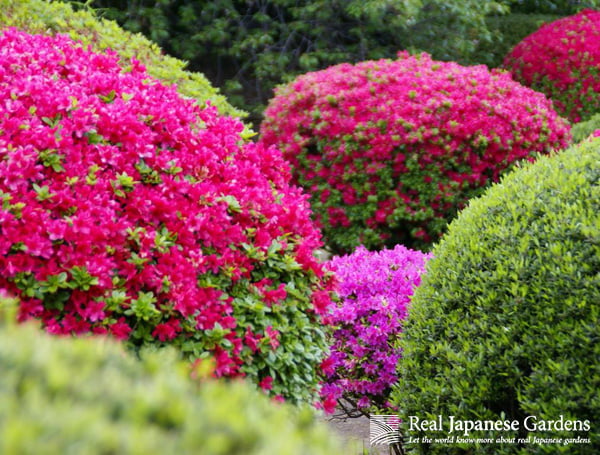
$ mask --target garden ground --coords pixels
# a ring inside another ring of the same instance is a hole
[[[361,455],[364,453],[371,455],[384,455],[388,453],[386,446],[371,446],[369,443],[369,419],[366,417],[344,419],[340,418],[324,417],[323,419],[332,430],[347,446],[349,451],[347,455]]]

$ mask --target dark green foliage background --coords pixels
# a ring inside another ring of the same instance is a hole
[[[552,157],[540,157],[535,164],[528,163],[505,178],[469,205],[449,227],[449,231],[434,250],[421,286],[416,290],[399,346],[404,354],[399,366],[400,380],[394,392],[394,399],[404,421],[409,422],[409,415],[424,418],[455,415],[459,420],[520,420],[529,415],[545,420],[590,420],[592,443],[574,446],[482,444],[478,447],[458,445],[419,445],[418,453],[475,453],[479,454],[554,453],[594,454],[600,452],[600,400],[599,341],[600,306],[600,139],[579,145]],[[527,432],[505,432],[473,437],[527,437]],[[556,438],[569,436],[561,431],[541,431],[529,436]]]
[[[491,39],[480,43],[469,58],[470,62],[486,64],[490,67],[500,67],[506,54],[519,42],[528,35],[536,31],[539,27],[545,23],[551,22],[563,16],[555,14],[517,13],[510,13],[512,14],[490,16],[486,18],[486,25],[491,34]]]
[[[212,86],[203,74],[186,71],[184,62],[163,54],[156,44],[139,34],[133,34],[122,29],[114,22],[100,19],[90,11],[74,11],[75,3],[71,5],[63,2],[49,2],[45,0],[0,0],[0,28],[15,27],[32,34],[39,33],[54,34],[58,33],[67,34],[70,38],[91,46],[96,51],[101,52],[109,48],[118,54],[124,67],[128,67],[133,56],[146,66],[149,73],[167,84],[176,84],[179,92],[183,95],[197,100],[203,106],[208,99],[222,114],[243,117],[245,113],[233,108],[219,91]]]
[[[207,75],[215,85],[221,87],[232,103],[249,111],[255,123],[259,122],[266,102],[271,98],[274,86],[304,72],[321,69],[340,62],[351,62],[395,56],[400,49],[430,49],[439,58],[460,60],[474,50],[480,42],[492,40],[485,23],[485,14],[503,11],[503,7],[496,1],[456,0],[387,0],[317,0],[308,2],[292,0],[157,0],[96,0],[89,3],[103,15],[117,20],[127,29],[142,32],[161,45],[167,52],[190,62],[190,67]]]
[[[551,14],[563,16],[574,14],[584,8],[592,8],[597,7],[600,3],[596,0],[502,0],[511,7],[511,12],[517,13],[536,14]]]
[[[394,57],[399,50],[426,51],[439,60],[453,60],[465,64],[482,63],[497,67],[509,49],[543,22],[574,13],[584,8],[600,5],[600,0],[575,1],[571,0],[388,0],[315,0],[311,1],[281,0],[91,0],[86,3],[106,17],[116,20],[128,30],[141,32],[164,48],[166,52],[190,62],[190,69],[206,74],[213,83],[222,89],[231,103],[250,112],[250,118],[257,126],[274,87],[302,73],[321,69],[337,63]],[[74,4],[82,5],[81,0],[70,0]]]

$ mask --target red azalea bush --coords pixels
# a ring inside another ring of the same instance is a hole
[[[517,81],[545,94],[554,101],[557,110],[574,122],[582,121],[600,111],[600,11],[586,9],[577,14],[544,25],[538,30],[521,41],[505,58],[503,66],[509,70]]]
[[[241,141],[242,122],[218,115],[214,108],[202,109],[150,77],[136,61],[128,72],[117,65],[117,56],[92,53],[64,37],[33,36],[8,29],[0,37],[0,286],[20,298],[20,319],[40,318],[47,331],[57,334],[109,333],[133,346],[170,344],[178,347],[190,359],[212,358],[216,376],[248,376],[267,389],[292,401],[313,399],[318,382],[317,371],[326,345],[320,317],[330,305],[330,279],[312,255],[321,238],[311,221],[308,203],[301,190],[289,184],[289,168],[277,150]]]
[[[322,401],[327,411],[331,412],[338,403],[348,416],[354,416],[382,410],[390,407],[388,400],[392,385],[397,382],[396,368],[402,353],[391,345],[401,332],[412,294],[418,285],[430,255],[398,245],[394,249],[370,252],[361,246],[349,255],[331,258],[327,267],[334,271],[339,282],[340,301],[329,319],[332,329],[330,354],[321,365],[326,377],[321,389]]]
[[[444,232],[446,224],[471,197],[477,195],[515,161],[565,146],[570,138],[569,125],[556,114],[544,96],[513,81],[508,74],[489,70],[484,66],[464,67],[454,63],[433,61],[427,54],[416,56],[400,53],[397,60],[368,61],[354,65],[342,64],[301,76],[286,86],[281,87],[267,109],[261,129],[261,144],[276,144],[293,165],[296,180],[312,194],[311,205],[323,229],[326,243],[335,251],[349,251],[360,243],[371,249],[385,245],[404,244],[410,247],[426,248]]]

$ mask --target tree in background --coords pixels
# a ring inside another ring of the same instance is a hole
[[[599,7],[600,0],[318,0],[310,1],[278,0],[88,0],[87,4],[97,9],[106,17],[115,19],[127,29],[141,32],[160,45],[167,53],[189,61],[191,70],[202,72],[227,95],[231,103],[250,112],[250,120],[258,124],[267,101],[273,96],[272,89],[278,84],[289,81],[299,74],[322,69],[341,62],[355,63],[359,61],[394,57],[399,50],[426,51],[439,60],[453,60],[463,64],[482,63],[497,67],[511,47],[542,24],[589,7]],[[80,0],[69,0],[81,4]]]
[[[298,74],[321,69],[339,63],[393,57],[402,49],[426,49],[439,59],[460,60],[474,51],[481,42],[492,39],[485,22],[486,15],[503,13],[508,8],[497,1],[455,0],[370,0],[366,2],[357,0],[318,0],[307,2],[292,0],[96,0],[89,3],[107,17],[116,19],[127,29],[143,33],[161,45],[167,52],[189,61],[191,69],[201,71],[223,90],[232,103],[249,111],[254,122],[258,122],[275,85],[289,81]]]
[[[518,43],[524,38],[538,29],[545,23],[554,21],[562,17],[574,14],[585,8],[596,8],[600,6],[599,0],[500,0],[509,10],[509,14],[493,14],[486,17],[486,27],[490,33],[491,39],[480,42],[475,50],[469,57],[469,62],[486,64],[491,67],[500,67],[505,55]]]
[[[584,8],[590,8],[597,7],[600,3],[596,0],[510,0],[502,0],[509,5],[512,13],[537,14],[549,14],[562,16],[574,14]]]

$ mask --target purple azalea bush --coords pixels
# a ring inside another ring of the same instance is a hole
[[[320,390],[325,410],[331,413],[338,404],[348,416],[356,416],[389,407],[388,397],[391,387],[397,380],[396,367],[401,354],[392,347],[392,342],[401,331],[413,291],[419,284],[427,261],[432,255],[408,249],[400,245],[393,249],[371,252],[361,245],[353,254],[331,258],[327,267],[337,274],[340,301],[330,318],[330,323],[333,327],[330,353],[321,366],[326,378]]]

